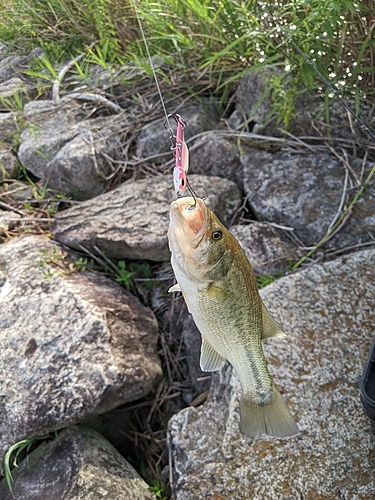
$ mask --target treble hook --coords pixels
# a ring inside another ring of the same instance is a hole
[[[194,200],[194,205],[192,205],[188,208],[195,208],[197,204],[197,199],[198,197],[192,187],[191,187],[189,182],[187,182],[187,186],[186,186],[192,196]]]

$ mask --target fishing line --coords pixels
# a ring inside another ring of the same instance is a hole
[[[288,42],[293,46],[309,65],[322,81],[331,91],[339,101],[344,107],[351,115],[359,125],[361,129],[367,133],[367,134],[372,140],[375,144],[375,135],[371,131],[348,105],[340,95],[337,90],[324,76],[317,68],[307,55],[300,48],[294,41],[287,30],[284,29],[278,22],[274,15],[265,7],[266,12],[270,15],[278,30],[282,32],[286,37]]]
[[[167,112],[162,94],[158,81],[155,69],[153,64],[148,45],[142,25],[141,21],[135,2],[135,0],[131,0],[132,5],[135,11],[138,23],[142,36],[142,37],[146,50],[149,61],[153,74],[157,88],[164,113],[165,115],[165,119],[164,123],[167,123],[167,129],[170,134],[170,138],[171,140],[174,136],[169,120],[169,116]]]

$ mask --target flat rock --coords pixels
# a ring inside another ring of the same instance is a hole
[[[85,416],[105,412],[121,404],[146,395],[161,375],[160,361],[157,355],[158,326],[153,313],[136,298],[110,279],[95,272],[72,273],[60,249],[44,236],[27,235],[0,245],[0,464],[6,450],[20,439],[42,435],[82,420]]]
[[[53,227],[53,234],[56,240],[76,249],[81,245],[95,251],[93,247],[97,246],[110,258],[144,259],[156,261],[168,261],[170,257],[167,238],[170,204],[176,197],[171,176],[161,176],[137,181],[128,182],[111,191],[79,205],[61,212],[57,215]],[[241,202],[241,195],[236,185],[232,182],[222,178],[190,175],[189,181],[199,195],[203,196],[207,192],[207,203],[224,224],[228,224]]]
[[[43,185],[68,195],[77,200],[88,199],[103,192],[107,184],[105,176],[110,173],[108,162],[101,152],[115,159],[120,141],[120,118],[104,117],[88,119],[82,107],[72,100],[65,98],[58,104],[48,101],[36,101],[25,106],[25,113],[30,125],[21,132],[21,143],[18,153],[19,160],[24,167],[39,179]]]
[[[280,151],[273,154],[252,150],[240,158],[244,167],[243,188],[249,199],[250,206],[260,222],[266,220],[294,228],[296,234],[306,246],[314,245],[325,235],[339,208],[344,186],[345,170],[342,164],[335,156],[323,153],[291,153]],[[367,242],[375,238],[375,197],[371,188],[374,184],[374,178],[369,188],[356,205],[349,220],[339,232],[324,245],[329,248],[343,247]],[[349,157],[349,161],[353,171],[360,177],[362,160]],[[349,181],[345,200],[347,204],[351,201],[359,187],[350,188]],[[365,166],[364,180],[373,166],[369,161]]]
[[[166,159],[170,159],[164,154],[171,150],[171,143],[167,131],[163,125],[164,120],[157,120],[146,127],[139,135],[137,141],[137,156],[145,158],[152,156],[155,163],[161,163]],[[194,104],[187,106],[183,106],[178,112],[187,124],[184,130],[184,136],[186,140],[195,135],[205,131],[217,128],[218,119],[211,110],[209,104]],[[175,134],[176,126],[174,119],[170,117],[170,124]]]
[[[283,236],[281,232],[267,223],[257,222],[253,222],[248,225],[239,225],[231,226],[230,231],[238,241],[243,249],[254,270],[255,274],[259,276],[269,274],[274,274],[287,271],[289,268],[288,262],[297,259],[295,246]]]
[[[375,312],[375,250],[364,250],[322,265],[316,265],[293,275],[282,278],[263,289],[261,294],[272,315],[280,322],[288,336],[285,340],[270,339],[263,345],[270,372],[296,419],[301,435],[284,440],[267,437],[256,440],[245,440],[239,433],[239,406],[240,384],[228,365],[217,375],[209,401],[199,408],[188,408],[171,418],[169,425],[169,440],[174,466],[174,487],[177,500],[198,500],[202,498],[266,500],[304,498],[317,500],[368,499],[375,497],[375,428],[364,412],[360,399],[358,385],[374,334]]]
[[[2,500],[73,500],[113,500],[117,499],[138,500],[151,500],[156,497],[148,490],[148,486],[129,463],[122,457],[110,443],[94,430],[76,426],[62,431],[54,440],[44,442],[15,468],[12,472],[13,479],[13,497],[5,481],[0,481],[0,496]]]

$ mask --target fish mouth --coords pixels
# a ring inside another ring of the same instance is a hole
[[[176,200],[171,203],[170,220],[170,231],[171,235],[174,234],[174,240],[178,241],[180,249],[187,246],[194,249],[198,247],[202,241],[206,232],[210,220],[209,211],[204,201],[198,198],[195,200],[191,197],[184,197]]]

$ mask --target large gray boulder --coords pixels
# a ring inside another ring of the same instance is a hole
[[[148,486],[132,467],[118,452],[110,443],[94,430],[78,426],[63,430],[53,441],[47,441],[43,443],[25,459],[20,463],[19,468],[13,469],[12,474],[14,480],[12,484],[13,496],[4,480],[0,482],[0,499],[5,500],[116,500],[151,500],[156,497],[148,490]]]
[[[170,204],[176,197],[171,176],[165,176],[124,183],[114,190],[59,213],[56,217],[53,227],[53,233],[56,240],[76,249],[80,249],[80,244],[92,251],[96,245],[110,258],[145,259],[156,261],[168,261],[170,257],[167,238]],[[228,224],[241,202],[241,195],[237,187],[233,182],[216,177],[195,176],[191,175],[189,181],[199,195],[203,196],[207,192],[207,203],[224,224]]]
[[[43,185],[68,195],[77,200],[87,199],[97,195],[103,191],[107,185],[106,175],[111,172],[107,159],[100,153],[104,153],[110,157],[116,158],[117,153],[120,142],[120,118],[104,117],[89,119],[81,106],[71,99],[64,98],[57,104],[50,101],[36,101],[25,106],[25,113],[29,125],[23,130],[18,155],[20,162],[27,170],[40,179]]]
[[[374,426],[365,414],[360,399],[358,385],[374,334],[375,314],[375,250],[365,250],[321,265],[317,265],[279,280],[262,290],[261,294],[272,315],[280,322],[288,336],[285,340],[270,339],[263,344],[271,375],[295,417],[301,434],[285,440],[267,437],[256,440],[245,440],[239,433],[239,399],[241,391],[238,379],[228,365],[217,375],[209,401],[199,408],[188,408],[173,417],[169,425],[169,445],[171,449],[174,469],[174,487],[177,500],[197,500],[203,498],[230,498],[234,500],[266,500],[304,498],[331,500],[360,498],[369,499],[375,496],[375,483],[372,458],[375,453]]]
[[[153,313],[136,298],[105,276],[92,272],[73,272],[60,249],[45,236],[28,235],[0,245],[0,464],[7,449],[20,439],[39,436],[82,420],[85,416],[104,412],[147,394],[162,374],[156,348],[158,327]]]
[[[314,245],[324,236],[339,210],[345,182],[345,167],[335,156],[323,153],[292,153],[282,151],[272,154],[252,149],[241,158],[244,168],[243,187],[249,198],[249,203],[259,221],[270,221],[294,228],[295,235],[307,246]],[[375,197],[372,189],[368,189],[357,203],[349,220],[340,232],[326,243],[326,248],[343,247],[367,242],[375,238]],[[346,193],[345,204],[349,203],[359,189],[350,172]],[[362,160],[349,157],[350,166],[359,179],[361,174]],[[373,165],[369,161],[365,165],[363,180],[367,177]],[[374,178],[369,186],[374,186]]]

